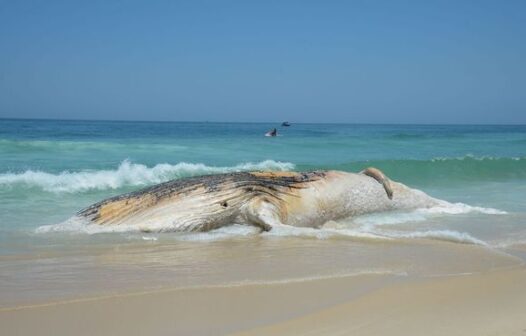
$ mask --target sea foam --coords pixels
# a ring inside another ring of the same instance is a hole
[[[419,222],[427,220],[434,217],[438,217],[446,215],[455,215],[477,213],[491,215],[504,215],[508,213],[502,210],[484,207],[472,206],[462,203],[451,203],[446,201],[438,200],[439,205],[428,208],[421,208],[409,211],[400,211],[376,213],[363,215],[352,219],[352,223],[362,226],[369,227],[385,225],[393,225],[414,222]]]
[[[371,221],[363,223],[363,219],[359,217],[348,220],[363,224],[358,227],[352,228],[344,223],[331,222],[321,228],[297,227],[286,225],[277,225],[269,232],[261,233],[259,229],[251,225],[235,224],[207,232],[180,232],[170,236],[174,239],[182,241],[205,242],[259,236],[269,239],[276,238],[303,238],[324,239],[339,238],[365,242],[384,241],[390,241],[404,239],[420,239],[437,240],[465,244],[488,246],[487,243],[465,232],[443,229],[420,230],[416,227],[412,230],[385,230],[380,226],[389,223],[401,223],[402,221],[389,220],[389,216],[396,218],[411,218],[397,213],[385,213],[380,215],[368,215],[369,218],[375,216],[375,225],[371,225]],[[83,218],[73,217],[59,224],[42,226],[36,229],[36,233],[43,233],[66,232],[78,234],[123,233],[139,233],[142,240],[157,241],[159,233],[144,236],[140,227],[123,225],[115,226],[103,226],[89,223]],[[159,226],[151,229],[155,231],[170,231],[168,227]],[[490,213],[494,215],[502,213]]]
[[[430,230],[426,231],[397,232],[391,232],[386,235],[392,238],[419,239],[423,239],[438,240],[456,243],[471,244],[478,245],[487,246],[488,244],[482,240],[476,238],[465,232],[461,232],[452,230]]]
[[[168,163],[158,164],[152,167],[124,160],[116,170],[104,170],[71,172],[67,171],[56,174],[40,171],[27,170],[21,173],[8,173],[0,174],[0,185],[11,186],[21,185],[30,188],[39,188],[47,192],[64,193],[73,193],[94,190],[100,190],[115,189],[132,186],[144,186],[159,183],[178,178],[210,174],[257,170],[270,170],[279,171],[292,170],[295,166],[291,163],[268,160],[257,163],[244,163],[233,166],[225,167],[210,166],[200,163],[191,163],[181,162],[173,165]]]

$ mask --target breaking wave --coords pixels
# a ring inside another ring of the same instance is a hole
[[[494,180],[526,178],[526,158],[521,157],[511,158],[479,157],[468,155],[463,157],[453,158],[436,158],[429,160],[384,160],[358,161],[329,167],[302,165],[296,167],[293,163],[268,160],[256,163],[244,163],[228,167],[210,166],[200,163],[190,163],[182,162],[175,164],[164,163],[149,167],[143,164],[135,163],[125,160],[116,169],[100,170],[66,171],[59,173],[53,173],[37,170],[28,170],[18,173],[9,172],[0,174],[0,186],[30,188],[38,188],[47,192],[68,193],[83,192],[93,190],[105,190],[125,187],[144,186],[164,182],[171,179],[210,174],[254,170],[275,170],[280,171],[297,169],[302,170],[311,170],[325,168],[349,171],[359,171],[369,166],[380,167],[391,179],[411,183],[422,184],[433,183],[453,183],[486,180]]]
[[[20,186],[28,188],[38,188],[48,192],[65,193],[73,193],[94,190],[103,190],[134,186],[144,186],[164,182],[172,179],[210,174],[257,170],[270,170],[279,171],[292,170],[295,166],[291,163],[268,160],[257,163],[244,163],[228,167],[209,166],[199,163],[195,164],[182,162],[173,165],[168,163],[158,164],[152,167],[124,160],[116,170],[104,170],[71,172],[67,171],[55,174],[39,171],[28,170],[21,173],[8,173],[0,174],[0,186]]]

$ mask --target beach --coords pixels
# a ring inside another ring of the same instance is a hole
[[[493,272],[404,281],[383,279],[379,276],[346,277],[264,285],[250,285],[179,290],[168,290],[86,299],[2,310],[0,316],[3,335],[94,335],[170,335],[177,334],[210,335],[234,334],[239,335],[386,335],[414,335],[418,334],[437,335],[524,335],[526,328],[524,313],[526,309],[526,269],[520,267]]]
[[[526,1],[227,1],[76,1],[0,1],[0,336],[269,335],[526,336],[526,43]]]
[[[263,135],[273,124],[117,122],[2,120],[0,131],[0,329],[1,335],[94,335],[232,334],[259,335],[267,334],[440,335],[520,335],[525,333],[526,217],[523,204],[526,197],[526,128],[522,126],[294,124],[272,139]],[[178,232],[169,225],[147,232],[134,227],[89,225],[74,220],[76,212],[103,199],[167,181],[203,175],[248,171],[296,171],[337,170],[356,173],[368,166],[378,167],[390,178],[442,200],[434,207],[366,214],[328,222],[319,228],[276,226],[269,233],[239,222],[207,232]]]
[[[524,312],[526,308],[526,272],[521,246],[504,253],[483,246],[431,240],[371,241],[365,238],[354,240],[338,237],[320,239],[315,237],[249,237],[199,242],[201,251],[196,251],[196,242],[145,246],[141,244],[122,245],[110,250],[89,250],[76,255],[71,263],[80,263],[84,277],[47,284],[24,278],[1,292],[4,305],[0,310],[1,334],[12,335],[171,335],[175,334],[192,335],[290,335],[294,334],[315,335],[383,335],[387,333],[397,335],[417,334],[444,335],[520,335],[524,333]],[[51,270],[39,269],[55,279],[67,279],[68,261],[63,257]],[[38,256],[39,260],[27,261],[32,266],[52,256]],[[5,258],[2,263],[4,270],[9,271]],[[178,277],[186,279],[186,283],[178,283]],[[17,291],[25,283],[25,292]],[[91,271],[85,263],[93,263]]]
[[[474,275],[456,276],[411,283],[399,284],[377,290],[351,301],[283,322],[252,329],[238,335],[266,335],[273,334],[290,335],[294,334],[309,335],[443,335],[522,335],[526,332],[524,314],[526,307],[526,296],[524,291],[525,269],[521,268],[511,271]]]

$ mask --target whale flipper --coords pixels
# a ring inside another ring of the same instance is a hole
[[[271,230],[273,226],[278,225],[283,225],[279,217],[278,213],[278,209],[274,203],[267,199],[263,197],[259,197],[254,199],[247,204],[244,212],[244,217],[249,223],[258,227],[263,231],[267,232]]]
[[[387,178],[383,172],[378,169],[373,167],[369,167],[361,171],[360,173],[368,176],[373,178],[383,185],[384,188],[389,199],[393,199],[393,192],[391,184],[389,178]]]

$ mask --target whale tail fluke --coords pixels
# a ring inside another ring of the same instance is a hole
[[[378,169],[373,167],[369,167],[360,172],[360,173],[368,176],[373,178],[379,182],[384,188],[389,199],[393,199],[393,192],[391,184],[389,178],[387,178],[383,172]]]

